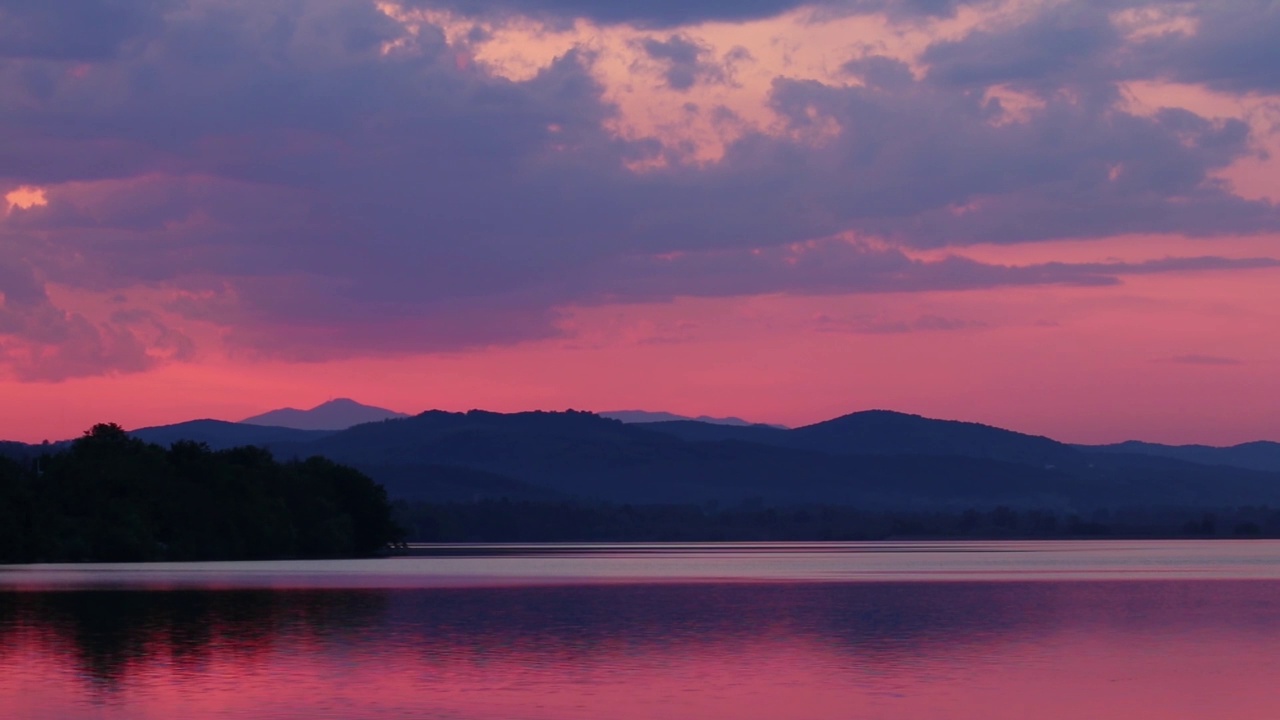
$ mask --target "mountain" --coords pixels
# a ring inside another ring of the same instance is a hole
[[[691,441],[732,441],[759,443],[837,455],[896,455],[955,456],[985,459],[1047,467],[1076,466],[1087,463],[1083,453],[1068,445],[1043,437],[1029,435],[975,423],[931,419],[920,416],[881,410],[854,413],[830,420],[790,430],[759,425],[746,427],[720,426],[690,421],[652,423],[641,426]]]
[[[478,411],[455,413],[433,411],[410,418],[357,426],[310,442],[272,446],[278,454],[319,454],[360,468],[378,479],[395,478],[394,496],[430,497],[433,468],[465,468],[513,483],[525,494],[532,488],[569,498],[629,503],[737,503],[753,500],[773,505],[825,503],[871,508],[950,509],[1002,505],[1070,510],[1131,505],[1202,506],[1280,503],[1280,475],[1233,468],[1213,468],[1172,459],[1130,454],[1093,454],[1044,438],[971,423],[958,423],[880,411],[859,413],[795,430],[725,426],[691,422],[628,424],[584,412],[503,414]],[[491,484],[473,491],[490,497],[502,490]],[[453,481],[454,491],[472,492],[470,483]]]
[[[360,469],[385,487],[390,497],[397,500],[444,502],[471,502],[483,500],[540,501],[544,502],[569,499],[560,493],[501,475],[467,467],[431,464],[362,464]]]
[[[293,428],[252,425],[207,419],[202,419],[172,425],[143,428],[131,431],[130,435],[151,443],[167,447],[178,441],[190,441],[206,443],[213,451],[243,446],[268,447],[283,443],[305,443],[330,435],[332,431],[301,430]]]
[[[1228,447],[1216,447],[1201,445],[1188,445],[1174,446],[1134,441],[1098,446],[1076,446],[1081,450],[1094,453],[1145,455],[1169,458],[1206,465],[1235,467],[1268,472],[1280,472],[1280,443],[1265,441],[1252,442]]]
[[[691,417],[660,411],[624,410],[597,413],[602,417],[619,420],[624,423],[634,424],[668,422],[689,421],[716,425],[735,426],[768,426],[762,424],[752,423],[737,417],[718,417],[705,416]],[[783,427],[777,425],[771,427]]]
[[[359,424],[409,417],[407,415],[382,408],[365,405],[350,399],[342,398],[326,402],[309,410],[300,410],[292,408],[278,409],[242,420],[241,424],[269,426],[309,430],[343,430]]]
[[[693,420],[674,420],[672,421],[637,423],[637,427],[652,431],[674,436],[690,442],[715,442],[732,441],[757,443],[782,447],[793,447],[791,429],[767,425],[738,425],[716,424]]]
[[[967,458],[897,457],[844,457],[755,443],[725,442],[689,442],[674,436],[584,412],[502,414],[479,411],[456,413],[433,411],[412,418],[358,426],[308,444],[278,446],[278,453],[317,453],[367,471],[376,478],[394,473],[401,478],[401,495],[411,487],[404,482],[419,468],[434,466],[462,467],[507,478],[568,497],[630,503],[668,503],[741,502],[754,499],[771,504],[829,503],[893,506],[938,502],[947,504],[1011,502],[1052,494],[1053,475],[1041,469]]]
[[[950,456],[981,458],[1049,467],[1075,465],[1084,461],[1080,453],[1072,447],[1045,437],[1029,435],[977,423],[930,419],[921,416],[882,410],[872,410],[852,414],[796,429],[789,434],[789,441],[793,446],[833,453]]]
[[[827,504],[860,508],[943,511],[1004,506],[1084,513],[1099,508],[1144,507],[1215,507],[1280,504],[1280,473],[1221,465],[1212,466],[1158,454],[1149,446],[1079,447],[994,427],[877,410],[855,413],[793,430],[757,425],[733,426],[686,420],[651,423],[626,423],[587,412],[463,413],[432,411],[415,416],[356,425],[340,431],[305,430],[205,420],[137,430],[133,435],[164,446],[183,439],[204,442],[217,449],[241,445],[264,446],[282,460],[320,455],[358,468],[385,485],[393,498],[435,501],[491,499],[603,501],[636,504],[761,504],[768,506]],[[36,448],[17,444],[0,448],[3,454],[31,457]],[[1260,465],[1272,444],[1244,447]]]

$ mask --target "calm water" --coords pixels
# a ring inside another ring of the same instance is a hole
[[[583,547],[561,546],[424,549],[435,555],[370,561],[89,566],[0,567],[0,718],[492,718],[912,719],[1221,718],[1272,720],[1280,715],[1280,542],[1248,542],[969,543]]]

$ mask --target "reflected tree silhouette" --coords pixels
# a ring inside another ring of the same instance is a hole
[[[246,670],[260,664],[271,650],[300,644],[320,646],[337,641],[349,642],[365,636],[385,619],[389,597],[378,591],[122,591],[0,593],[0,645],[12,646],[21,635],[72,662],[85,682],[102,692],[113,692],[128,683],[131,675],[162,667],[178,676],[196,674],[216,662],[230,661]]]

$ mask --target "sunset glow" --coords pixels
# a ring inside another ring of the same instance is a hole
[[[65,439],[102,420],[138,427],[204,417],[236,420],[271,409],[347,397],[397,410],[644,409],[801,425],[872,407],[982,422],[1075,442],[1143,440],[1225,444],[1280,436],[1280,83],[1257,59],[1273,57],[1280,12],[1273,3],[1061,3],[1044,0],[823,2],[588,4],[563,1],[183,0],[172,4],[91,0],[93,13],[15,16],[17,35],[0,35],[0,126],[7,143],[0,175],[0,439]]]
[[[43,189],[26,186],[22,186],[7,193],[4,198],[8,205],[8,211],[19,210],[25,210],[35,207],[46,206],[48,202]]]

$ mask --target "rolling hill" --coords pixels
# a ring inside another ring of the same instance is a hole
[[[393,498],[460,501],[481,499],[546,500],[575,499],[637,504],[692,503],[834,504],[874,509],[950,510],[1001,505],[1074,511],[1126,506],[1211,506],[1280,504],[1280,474],[1257,469],[1203,464],[1152,452],[1146,446],[1082,447],[984,425],[939,420],[885,411],[860,412],[797,429],[714,424],[688,420],[652,423],[626,423],[587,412],[461,413],[431,411],[415,416],[361,424],[339,431],[305,430],[206,420],[135,430],[133,435],[164,446],[183,439],[205,442],[214,450],[248,444],[265,447],[282,459],[322,456],[359,468],[386,486]],[[13,443],[0,451],[17,456],[38,454],[43,449]]]
[[[1280,472],[1280,443],[1265,441],[1253,442],[1227,447],[1214,447],[1202,445],[1190,445],[1174,446],[1133,441],[1100,446],[1077,446],[1082,450],[1093,453],[1120,453],[1132,455],[1145,455],[1169,458],[1206,465],[1237,467],[1267,472]]]
[[[300,410],[293,408],[278,409],[242,420],[241,424],[257,425],[290,428],[304,430],[343,430],[359,424],[408,417],[404,414],[382,408],[364,405],[348,398],[340,398],[326,402],[308,410]]]
[[[824,502],[872,507],[953,508],[973,504],[1078,508],[1135,504],[1183,505],[1280,502],[1280,475],[1233,468],[1213,468],[1177,460],[1130,454],[1092,454],[1052,440],[990,427],[881,412],[862,413],[794,430],[691,423],[626,424],[589,413],[452,413],[433,411],[411,418],[358,426],[308,443],[278,445],[279,453],[317,453],[364,469],[376,476],[397,473],[402,493],[411,487],[412,468],[436,465],[472,469],[570,497],[636,503],[761,501],[776,504]]]
[[[331,431],[302,430],[288,427],[270,427],[208,419],[202,419],[172,425],[141,428],[130,432],[134,437],[166,447],[178,441],[184,440],[206,443],[213,451],[241,446],[271,447],[283,443],[305,443],[330,435]]]

